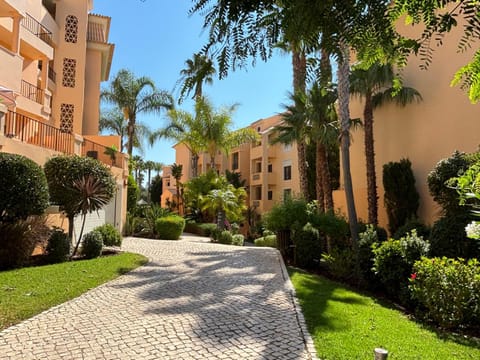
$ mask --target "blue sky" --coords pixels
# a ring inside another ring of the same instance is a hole
[[[192,4],[191,0],[95,0],[93,12],[112,17],[109,41],[116,44],[110,76],[111,80],[119,69],[127,68],[133,71],[136,76],[147,76],[153,79],[157,87],[171,92],[178,98],[178,90],[174,91],[180,72],[185,66],[185,61],[201,48],[205,42],[206,34],[202,33],[202,18],[198,15],[188,17],[188,10]],[[242,127],[256,120],[282,112],[282,104],[288,103],[288,93],[291,89],[292,79],[290,56],[278,53],[265,64],[259,59],[256,65],[245,70],[238,70],[222,80],[215,78],[213,85],[205,86],[204,91],[216,107],[237,103],[241,104],[233,117],[236,129]],[[162,141],[151,147],[145,146],[144,158],[169,164],[176,160],[172,142]],[[159,116],[141,115],[140,120],[145,122],[153,129],[164,126],[167,121],[163,113]],[[180,107],[186,111],[193,112],[193,105],[191,101],[186,101]]]

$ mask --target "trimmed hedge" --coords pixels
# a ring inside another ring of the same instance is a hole
[[[254,242],[255,246],[264,247],[269,247],[276,248],[277,246],[277,240],[276,235],[266,235],[266,236],[255,239]]]
[[[82,253],[87,259],[91,259],[99,257],[101,255],[103,246],[103,242],[101,233],[97,231],[92,231],[84,235],[82,245]]]
[[[122,237],[119,231],[111,224],[105,224],[95,228],[94,231],[95,231],[99,232],[102,236],[103,244],[106,246],[121,246],[122,241]]]
[[[67,234],[61,228],[56,228],[48,239],[48,243],[46,249],[47,256],[50,263],[59,263],[67,261],[70,254],[71,248],[71,242]]]
[[[232,238],[232,245],[241,246],[245,245],[244,244],[244,236],[241,234],[234,234]]]
[[[187,232],[201,236],[211,237],[212,232],[215,228],[216,229],[217,225],[213,223],[203,223],[187,222],[185,226],[185,227],[184,231]]]
[[[169,240],[178,240],[180,237],[185,227],[185,219],[177,215],[168,215],[170,216],[163,217],[156,219],[155,224],[156,233],[160,239]]]

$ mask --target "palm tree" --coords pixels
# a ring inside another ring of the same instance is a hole
[[[140,187],[141,187],[141,183],[139,183],[139,181],[141,182],[141,177],[142,179],[141,173],[144,169],[144,162],[142,157],[138,155],[136,155],[131,158],[130,159],[130,166],[134,172],[135,178],[135,180]]]
[[[125,141],[127,137],[128,127],[128,123],[123,114],[118,108],[107,110],[102,110],[99,122],[99,131],[109,132],[120,137],[120,147],[119,151],[123,153],[125,146]],[[150,128],[146,125],[138,121],[137,120],[136,125],[135,135],[133,143],[133,147],[137,149],[142,153],[143,153],[142,139],[150,137],[151,132]]]
[[[364,98],[365,102],[363,114],[364,118],[364,136],[367,182],[368,222],[374,225],[378,225],[378,202],[376,176],[375,162],[374,139],[373,131],[374,119],[373,111],[377,108],[388,102],[395,102],[397,105],[404,106],[415,101],[419,102],[422,98],[418,91],[409,87],[394,88],[393,84],[396,79],[392,64],[385,64],[375,63],[367,69],[360,67],[356,67],[352,72],[350,76],[350,92],[360,98]]]
[[[258,141],[259,137],[258,133],[252,128],[244,128],[233,131],[230,129],[233,123],[231,116],[237,105],[224,108],[219,111],[214,110],[212,104],[206,98],[202,98],[196,103],[197,111],[197,115],[196,119],[202,126],[200,133],[204,141],[204,149],[208,154],[210,158],[210,168],[215,171],[215,158],[217,153],[221,152],[228,155],[230,150],[241,145],[241,144]]]
[[[171,167],[171,173],[174,178],[176,181],[176,188],[177,206],[177,210],[179,214],[181,210],[180,184],[181,185],[180,181],[183,175],[182,170],[183,172],[183,165],[174,163]]]
[[[213,84],[213,76],[216,72],[212,61],[208,56],[197,53],[195,53],[192,59],[185,60],[186,68],[180,71],[181,77],[179,81],[182,85],[178,102],[181,103],[185,97],[189,95],[192,90],[194,90],[194,94],[192,98],[197,100],[203,96],[203,84]]]
[[[144,162],[144,168],[147,172],[147,186],[146,184],[147,192],[147,199],[150,203],[150,194],[151,176],[151,171],[154,170],[155,166],[155,162],[154,162],[150,160]]]
[[[137,129],[137,115],[143,113],[157,113],[164,109],[171,109],[173,106],[173,101],[171,95],[164,91],[157,90],[153,81],[147,77],[136,78],[133,73],[125,69],[121,69],[117,74],[111,83],[109,89],[102,91],[101,98],[105,101],[116,105],[121,109],[125,119],[128,121],[127,130],[127,153],[131,158]]]
[[[209,210],[213,212],[217,215],[217,228],[221,230],[225,229],[226,219],[229,214],[238,214],[246,210],[245,202],[246,192],[244,188],[235,188],[232,184],[228,184],[220,189],[211,190],[202,200],[202,210]]]
[[[163,170],[163,168],[165,165],[161,162],[154,162],[154,169],[152,170],[156,171],[156,176],[160,176],[160,174]]]

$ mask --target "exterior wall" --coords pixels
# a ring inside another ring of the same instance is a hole
[[[87,50],[87,56],[86,58],[87,66],[85,82],[85,102],[83,118],[83,125],[82,134],[87,135],[97,135],[99,130],[100,104],[101,63],[102,63],[101,53],[93,50]]]
[[[443,46],[435,48],[432,62],[427,71],[418,69],[422,61],[418,58],[412,57],[407,68],[403,72],[404,84],[418,90],[424,99],[421,103],[408,105],[404,108],[388,105],[375,111],[374,116],[374,130],[378,192],[379,196],[379,221],[382,226],[386,226],[387,220],[383,204],[382,166],[388,162],[398,161],[402,158],[410,158],[416,181],[416,186],[421,198],[418,214],[426,223],[432,224],[438,216],[439,208],[430,196],[426,182],[428,174],[439,160],[448,157],[456,150],[471,152],[478,150],[480,126],[479,122],[480,108],[470,103],[466,94],[458,87],[449,86],[455,72],[469,61],[474,52],[457,53],[457,43],[461,32],[455,31],[445,37]],[[353,142],[351,148],[351,169],[357,210],[361,218],[367,219],[366,183],[363,138],[363,130],[358,130],[353,133]],[[353,98],[351,105],[351,118],[362,117],[363,103]],[[411,36],[420,33],[411,27],[404,31]]]

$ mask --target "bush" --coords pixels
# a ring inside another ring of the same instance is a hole
[[[330,238],[332,244],[346,244],[350,235],[349,225],[345,218],[337,214],[330,212],[324,213],[320,213],[316,212],[311,215],[309,219],[311,224],[320,232],[321,238],[326,237]]]
[[[25,265],[28,261],[35,247],[36,240],[32,235],[32,219],[28,219],[26,220],[19,220],[14,223],[0,223],[0,270],[3,270],[18,267]]]
[[[123,230],[123,234],[126,236],[130,236],[140,234],[142,233],[144,228],[145,228],[145,219],[139,217],[127,212],[126,221]]]
[[[217,225],[213,223],[203,223],[187,222],[185,226],[185,227],[184,231],[202,236],[210,237],[213,230],[216,229]]]
[[[321,247],[319,231],[315,228],[308,222],[302,229],[296,230],[293,234],[293,240],[295,247],[295,259],[296,265],[302,268],[309,269],[318,266],[321,255]]]
[[[269,247],[276,248],[277,246],[277,242],[276,235],[266,235],[264,236],[254,240],[254,242],[255,246],[262,247]]]
[[[45,175],[40,166],[31,160],[21,155],[0,152],[0,221],[13,223],[18,220],[24,220],[31,215],[41,215],[48,206],[49,202],[49,197],[47,181]]]
[[[413,218],[408,220],[405,224],[398,228],[393,237],[395,239],[399,239],[406,236],[410,232],[415,229],[418,236],[422,236],[425,240],[430,238],[431,228],[423,223],[417,218]]]
[[[233,238],[233,237],[232,233],[228,230],[225,230],[221,231],[218,237],[217,241],[222,244],[226,244],[228,245],[232,244]]]
[[[131,173],[128,177],[127,194],[127,211],[131,212],[132,211],[136,208],[138,199],[140,194],[140,190],[132,174],[131,176]]]
[[[480,322],[480,263],[475,259],[467,261],[444,258],[424,259],[415,263],[410,283],[410,288],[413,298],[417,300],[420,306],[419,310],[423,316],[444,328],[451,329],[461,327],[478,326]]]
[[[232,245],[241,246],[245,245],[244,244],[244,236],[241,234],[234,234],[232,240]]]
[[[321,259],[321,264],[326,267],[331,276],[339,280],[349,282],[356,278],[355,271],[355,260],[353,250],[350,248],[345,247],[345,248],[334,247],[329,254],[322,254]]]
[[[181,217],[177,215],[168,215],[170,216],[163,217],[156,219],[155,224],[156,233],[160,239],[169,240],[178,240],[183,232],[185,225],[185,220]]]
[[[106,246],[121,246],[122,240],[122,238],[120,232],[111,224],[105,224],[95,228],[94,231],[98,231],[102,236],[103,244]]]
[[[71,251],[71,242],[67,234],[61,228],[56,228],[49,237],[48,242],[46,249],[47,256],[49,263],[58,263],[67,261]]]
[[[441,257],[445,256],[446,257],[455,258],[459,257],[464,258],[471,258],[480,256],[480,252],[478,246],[478,242],[475,240],[467,237],[465,229],[466,225],[470,223],[471,220],[469,214],[458,214],[458,213],[442,217],[435,222],[433,226],[430,238],[431,250],[430,252],[432,256]]]
[[[378,287],[378,279],[372,269],[374,265],[373,261],[374,257],[373,248],[374,244],[378,244],[380,242],[384,242],[379,240],[377,231],[373,225],[367,225],[365,231],[360,233],[359,236],[358,248],[359,254],[358,258],[359,264],[360,276],[360,280],[362,285],[371,289],[374,290]]]
[[[373,251],[374,255],[374,270],[388,295],[394,299],[399,300],[405,305],[409,305],[408,281],[414,263],[422,257],[427,255],[429,248],[429,244],[416,234],[414,229],[412,233],[399,240],[390,240],[374,247]]]
[[[411,162],[407,159],[403,159],[398,162],[392,162],[388,163],[383,166],[383,185],[385,190],[384,201],[387,213],[390,233],[392,234],[396,232],[398,228],[406,223],[409,218],[416,217],[419,204],[419,195],[415,187],[415,180],[411,166]]]
[[[168,209],[160,206],[156,204],[150,204],[152,205],[137,207],[137,211],[138,215],[142,217],[144,220],[142,224],[143,228],[141,232],[143,236],[147,236],[151,238],[155,238],[159,235],[157,231],[156,224],[157,219],[165,217],[172,215],[172,212]]]
[[[82,245],[82,253],[87,259],[91,259],[99,257],[101,255],[103,246],[102,234],[97,231],[92,231],[84,235]]]
[[[287,198],[284,202],[274,205],[270,211],[263,216],[264,223],[267,229],[276,232],[284,230],[288,230],[294,228],[302,228],[308,221],[307,206],[307,202],[302,199]]]

